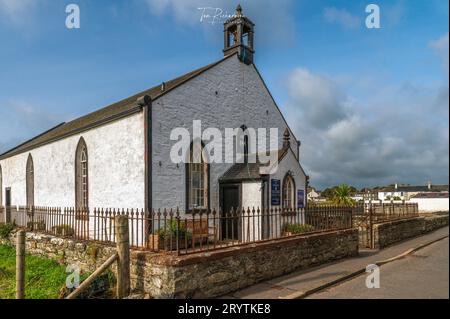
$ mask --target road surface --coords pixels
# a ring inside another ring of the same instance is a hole
[[[366,287],[366,279],[369,274],[364,274],[351,280],[347,281],[336,286],[309,296],[309,299],[374,299],[388,298],[397,299],[410,298],[433,299],[442,298],[449,299],[449,239],[447,238],[430,245],[406,257],[384,265],[380,267],[380,288],[374,288],[370,289]]]

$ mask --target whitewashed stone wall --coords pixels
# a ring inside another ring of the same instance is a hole
[[[418,208],[420,212],[432,212],[445,211],[449,211],[449,198],[412,198],[411,197],[410,202],[418,204]]]
[[[294,207],[297,208],[298,201],[297,190],[304,190],[306,197],[306,192],[305,188],[306,182],[306,176],[293,153],[294,152],[288,152],[279,164],[276,172],[270,176],[270,180],[276,179],[280,180],[280,185],[281,189],[280,196],[280,203],[282,204],[283,192],[283,179],[289,171],[295,182],[295,200]],[[277,215],[275,223],[277,225],[283,225],[287,220],[280,215]],[[305,223],[305,219],[304,212],[300,212],[298,223],[302,224]],[[272,229],[274,236],[281,236],[281,228]],[[269,204],[271,199],[271,183],[269,180]],[[272,208],[282,208],[281,204],[280,206],[272,206]]]
[[[143,116],[141,112],[105,125],[37,148],[0,161],[3,173],[3,199],[6,187],[11,187],[12,205],[26,205],[26,165],[28,154],[32,154],[34,166],[34,200],[36,206],[75,206],[75,169],[74,165],[76,148],[81,135],[85,140],[88,149],[89,181],[89,207],[110,207],[119,208],[144,207],[144,149]]]
[[[269,179],[276,179],[280,180],[281,194],[281,199],[283,195],[282,190],[283,180],[287,172],[290,171],[295,183],[296,190],[295,191],[295,207],[297,207],[297,190],[305,190],[306,176],[300,165],[292,152],[288,152],[286,155],[278,165],[278,169],[277,172],[271,175]],[[271,196],[271,188],[269,183],[269,195],[270,193],[269,199]],[[306,190],[305,195],[306,197]]]
[[[262,182],[243,182],[242,185],[242,207],[247,208],[260,207],[262,206],[261,199],[262,193],[261,195],[262,189]]]
[[[262,186],[262,182],[242,182],[242,207],[246,209],[249,208],[252,210],[255,208],[255,214],[252,213],[250,218],[243,218],[242,222],[241,231],[241,238],[244,242],[248,239],[249,240],[259,240],[263,239],[261,227],[262,227],[262,214],[261,210],[258,214],[257,208],[262,208],[261,198]]]
[[[170,159],[170,148],[175,142],[170,140],[170,131],[176,127],[184,127],[192,133],[192,120],[201,120],[203,130],[209,127],[219,128],[224,136],[224,128],[238,128],[244,125],[248,127],[257,128],[263,127],[268,128],[275,127],[279,128],[278,141],[278,148],[282,145],[283,133],[287,125],[258,75],[254,66],[241,63],[235,55],[177,88],[155,101],[152,108],[153,124],[153,139],[154,143],[153,154],[153,208],[172,207],[179,207],[184,210],[186,206],[185,189],[185,165],[172,163]],[[219,186],[218,179],[232,164],[212,164],[210,170],[210,203],[212,208],[217,208],[219,204]],[[297,154],[297,145],[293,136],[291,140],[293,153]]]

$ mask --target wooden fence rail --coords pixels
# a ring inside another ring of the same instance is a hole
[[[65,299],[75,299],[93,283],[96,278],[97,278],[116,262],[117,262],[117,281],[116,292],[117,298],[121,299],[129,295],[130,291],[130,245],[129,240],[128,217],[123,215],[117,215],[115,219],[116,234],[117,238],[116,243],[117,251],[110,257],[85,280],[71,293]],[[25,230],[19,230],[16,235],[16,299],[25,299]]]

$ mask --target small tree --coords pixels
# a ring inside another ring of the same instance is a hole
[[[338,205],[342,205],[353,206],[356,202],[350,197],[352,193],[352,190],[350,186],[346,184],[341,184],[334,189],[332,200],[334,204]]]

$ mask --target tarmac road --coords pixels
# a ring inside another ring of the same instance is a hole
[[[398,299],[408,298],[421,299],[449,299],[449,239],[445,238],[403,258],[384,265],[380,267],[380,288],[372,288],[370,289],[366,287],[366,279],[369,274],[364,274],[355,278],[328,289],[309,296],[307,299],[352,299],[356,298],[361,299],[383,299],[387,298]]]

